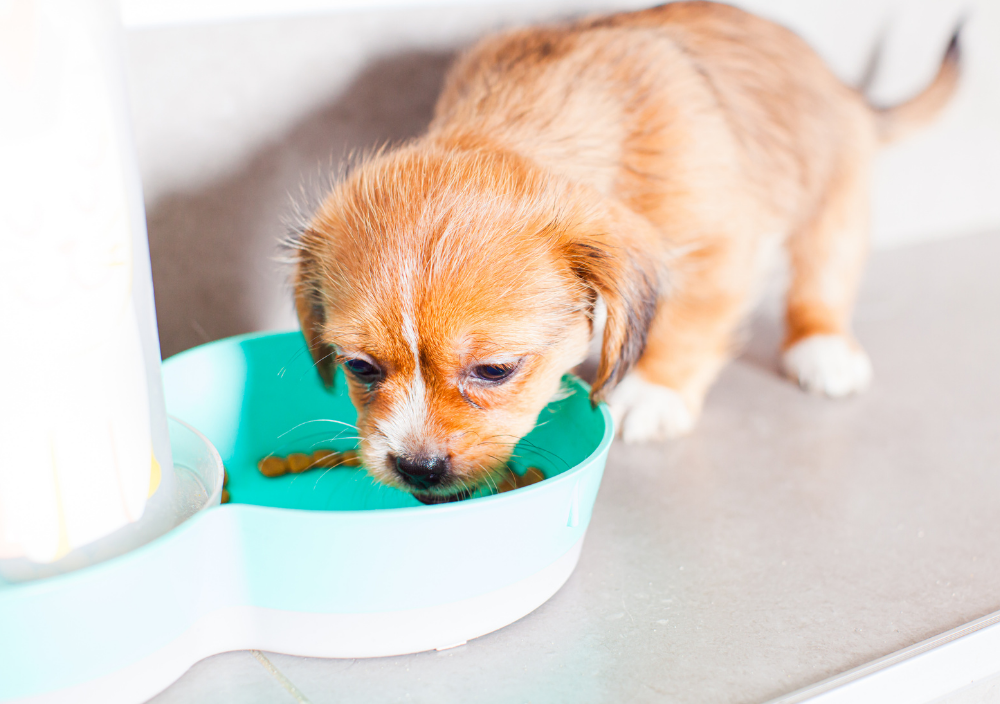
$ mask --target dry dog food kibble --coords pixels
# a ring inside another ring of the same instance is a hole
[[[509,479],[505,479],[505,480],[496,484],[496,493],[504,493],[513,489],[517,488],[515,482],[513,482]]]
[[[287,456],[286,460],[286,464],[289,472],[294,473],[300,473],[309,469],[313,466],[311,456],[301,453],[294,453]]]
[[[362,463],[359,454],[354,450],[347,450],[341,454],[341,462],[343,466],[350,467],[360,467]]]
[[[230,503],[230,495],[228,489],[223,489],[221,493],[221,503]]]
[[[529,467],[523,476],[519,478],[518,486],[521,487],[530,485],[541,481],[545,479],[544,473],[539,469],[535,467]]]
[[[312,453],[312,466],[319,468],[332,468],[340,465],[341,461],[340,454],[331,450],[320,449]]]
[[[258,466],[259,471],[265,476],[271,478],[283,476],[288,470],[287,465],[284,459],[273,456],[268,456],[259,461]]]
[[[509,477],[497,485],[497,493],[503,493],[511,490],[528,486],[546,479],[544,473],[539,469],[535,467],[529,467],[522,476],[511,472]]]
[[[271,478],[279,477],[289,473],[297,474],[314,468],[361,467],[361,460],[356,450],[350,450],[339,452],[327,449],[315,450],[311,455],[303,453],[293,453],[284,458],[271,455],[262,459],[258,463],[258,469],[265,476]]]

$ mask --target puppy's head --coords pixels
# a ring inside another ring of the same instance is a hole
[[[562,375],[585,358],[595,298],[603,295],[608,309],[604,352],[593,395],[595,402],[618,381],[641,353],[657,298],[655,275],[608,233],[608,215],[568,186],[554,182],[513,155],[457,152],[424,144],[371,158],[334,189],[298,240],[295,291],[300,323],[322,378],[331,384],[335,365],[343,365],[357,416],[363,462],[377,480],[410,492],[427,504],[465,497],[479,484],[502,473],[517,441],[531,430],[541,409],[559,392]]]

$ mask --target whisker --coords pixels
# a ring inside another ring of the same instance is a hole
[[[311,433],[279,444],[265,457],[282,456],[289,453],[285,452],[291,447],[295,447],[298,444],[307,442],[314,438],[320,438],[310,443],[309,449],[311,450],[322,444],[335,444],[344,440],[357,440],[364,443],[366,439],[357,437],[337,435],[329,436],[321,432],[319,433]]]
[[[558,454],[550,450],[541,447],[525,439],[521,439],[518,445],[524,445],[536,452],[541,453],[548,457],[554,458],[563,464],[568,470],[572,466]]]
[[[569,469],[571,465],[557,454],[544,448],[539,447],[528,441],[526,444],[529,449],[559,461]],[[495,442],[482,441],[479,445],[495,445],[512,447],[516,447],[524,442],[522,439],[521,443]],[[512,457],[517,455],[512,454]]]
[[[491,496],[499,493],[498,487],[494,478],[490,475],[486,475],[485,482],[487,486],[490,490]]]
[[[331,471],[338,468],[345,463],[337,463],[339,464],[330,467],[325,470],[315,481],[313,486],[312,491],[315,491],[318,487],[319,482]]]
[[[346,422],[334,419],[311,419],[298,424],[285,432],[277,436],[278,439],[300,427],[307,424],[321,422],[327,422],[342,425],[354,430],[358,430],[357,425],[346,423]]]
[[[496,495],[500,493],[496,478],[495,473],[499,471],[505,471],[513,475],[513,471],[506,462],[495,456],[491,455],[486,455],[498,462],[498,466],[490,471],[486,478],[493,483],[493,494]]]
[[[286,367],[294,363],[303,353],[308,352],[308,346],[304,346],[300,348],[287,359],[285,363],[281,368],[281,374],[285,371]]]

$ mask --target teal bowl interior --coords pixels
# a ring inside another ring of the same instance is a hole
[[[283,508],[352,511],[423,506],[410,494],[375,482],[363,468],[316,469],[275,478],[263,477],[256,465],[263,457],[313,452],[318,449],[346,450],[357,447],[356,412],[346,392],[346,383],[339,369],[332,391],[322,385],[300,332],[247,335],[204,345],[167,359],[163,368],[168,412],[198,428],[215,445],[228,471],[231,502]],[[592,409],[586,385],[573,376],[564,378],[566,397],[549,405],[541,413],[534,430],[516,445],[509,467],[520,475],[529,465],[541,469],[547,479],[566,473],[611,443],[611,423],[604,408]],[[486,500],[494,491],[484,486],[466,503]]]

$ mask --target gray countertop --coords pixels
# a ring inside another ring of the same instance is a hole
[[[201,662],[152,702],[435,702],[763,702],[884,655],[1000,608],[1000,534],[995,530],[1000,497],[1000,235],[983,235],[877,253],[872,259],[856,316],[856,332],[870,353],[877,374],[873,389],[859,398],[837,402],[808,396],[777,375],[780,328],[775,306],[763,306],[743,354],[725,370],[709,398],[701,424],[692,436],[668,444],[614,445],[578,568],[561,591],[535,612],[508,627],[452,650],[369,660],[324,660],[248,652],[222,654]]]

